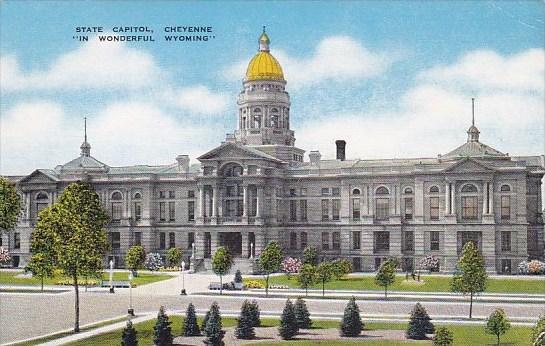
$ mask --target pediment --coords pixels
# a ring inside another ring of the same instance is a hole
[[[259,151],[259,150],[245,146],[245,145],[234,143],[226,143],[198,157],[198,160],[237,160],[254,159],[258,159],[274,161],[281,161],[274,157],[265,153]]]
[[[45,172],[41,170],[36,170],[30,174],[22,179],[21,178],[20,183],[56,183],[59,179],[52,174],[54,173]]]
[[[476,172],[492,172],[495,170],[482,163],[472,159],[464,159],[458,162],[445,169],[445,172],[457,173]]]

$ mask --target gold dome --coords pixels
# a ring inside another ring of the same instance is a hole
[[[275,80],[284,81],[283,71],[278,61],[267,51],[260,51],[255,55],[249,63],[246,73],[246,81],[263,80]]]

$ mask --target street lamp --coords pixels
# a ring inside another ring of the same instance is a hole
[[[255,257],[253,256],[254,250],[254,244],[252,241],[250,244],[250,259],[252,259]]]
[[[111,293],[115,293],[113,285],[113,273],[114,263],[113,259],[110,259],[109,263],[110,267],[109,276],[109,285],[110,287],[109,292]]]
[[[128,315],[131,316],[135,316],[133,307],[132,306],[132,285],[133,275],[132,271],[130,271],[128,276],[129,284],[129,302]]]
[[[185,261],[182,261],[181,264],[181,268],[182,282],[182,286],[181,295],[187,295],[185,287]]]

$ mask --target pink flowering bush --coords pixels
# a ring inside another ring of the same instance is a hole
[[[541,275],[545,274],[545,263],[537,260],[533,260],[529,261],[525,261],[521,262],[518,266],[518,270],[519,274]]]
[[[419,261],[419,267],[423,269],[427,270],[431,273],[433,271],[437,271],[439,268],[439,259],[436,257],[432,255],[427,255]]]
[[[300,273],[299,272],[302,265],[301,261],[297,258],[287,257],[282,261],[281,266],[282,271],[286,273],[289,279],[292,274]]]
[[[11,258],[7,249],[5,249],[2,247],[0,247],[0,265],[6,265],[10,263],[11,259]]]

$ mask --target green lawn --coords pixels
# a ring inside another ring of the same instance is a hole
[[[486,292],[493,293],[538,293],[545,294],[545,280],[533,279],[524,279],[492,278],[488,280],[488,286]],[[450,277],[427,275],[420,277],[424,284],[413,284],[412,280],[408,283],[404,283],[405,279],[405,275],[396,275],[396,282],[392,285],[388,290],[405,291],[434,292],[450,292]],[[332,290],[336,289],[353,290],[383,290],[383,288],[375,284],[373,276],[364,276],[362,277],[348,277],[326,283],[325,288]],[[286,275],[270,277],[269,285],[286,285],[292,288],[298,288],[298,284],[295,276],[288,280]],[[321,289],[321,284],[317,284],[312,288]],[[256,279],[264,284],[266,282],[262,279]]]
[[[42,282],[37,278],[32,278],[16,277],[23,272],[21,271],[0,271],[0,285],[12,285],[35,286],[39,286]],[[134,287],[154,282],[170,279],[172,276],[164,274],[157,274],[143,271],[138,273],[138,276],[133,279],[133,283]],[[56,285],[58,282],[66,279],[59,275],[51,278],[44,278],[44,285]],[[128,272],[114,272],[113,279],[116,280],[128,280]],[[106,271],[101,277],[105,280],[109,280],[109,275]],[[84,278],[79,279],[83,282]]]
[[[455,346],[476,346],[495,345],[495,337],[484,333],[484,326],[447,326],[454,334]],[[254,345],[284,345],[311,346],[316,344],[332,346],[339,345],[349,345],[356,344],[391,346],[406,345],[415,343],[420,344],[431,345],[431,341],[415,342],[390,342],[383,340],[368,340],[360,338],[353,341],[307,341],[303,340],[277,343],[257,343]],[[69,344],[71,346],[96,345],[112,346],[120,344],[121,336],[121,330],[118,330]],[[519,346],[527,345],[531,331],[530,327],[512,327],[502,338],[502,345]],[[140,346],[153,345],[153,328],[155,319],[134,325],[138,332],[138,340]],[[407,324],[399,323],[366,323],[365,330],[391,329],[405,329]],[[177,336],[181,334],[183,320],[181,316],[170,316],[172,330],[173,334]],[[338,328],[340,322],[336,321],[314,321],[313,328]],[[262,319],[262,325],[265,327],[278,326],[279,319]],[[232,327],[236,325],[236,319],[232,318],[222,318],[223,327]],[[203,321],[199,318],[199,324]]]

